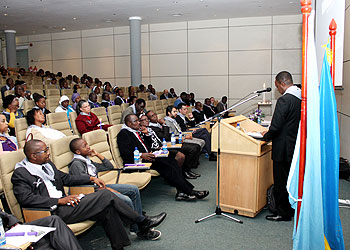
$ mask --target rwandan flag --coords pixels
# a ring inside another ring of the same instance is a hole
[[[316,54],[314,35],[314,11],[309,18],[309,24],[307,56],[307,129],[306,152],[305,173],[304,177],[303,194],[298,224],[298,228],[296,228],[297,211],[298,187],[299,162],[300,140],[299,132],[287,185],[287,189],[290,195],[291,204],[295,210],[294,222],[293,245],[293,250],[318,250],[325,249],[324,240],[323,211],[321,173],[320,135],[320,124],[319,85]]]
[[[322,177],[322,187],[323,215],[324,227],[325,243],[326,249],[339,250],[343,250],[344,248],[343,232],[339,215],[339,205],[338,201],[339,189],[339,157],[340,153],[338,121],[337,116],[337,107],[335,95],[330,72],[330,66],[329,59],[331,59],[330,52],[328,43],[323,62],[320,84],[320,121],[321,155]]]

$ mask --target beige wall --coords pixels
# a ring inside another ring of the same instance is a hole
[[[187,91],[194,92],[197,99],[202,101],[205,97],[212,96],[219,98],[224,95],[228,96],[231,104],[253,90],[262,89],[263,83],[272,88],[274,92],[267,94],[267,99],[275,100],[278,96],[275,92],[273,83],[275,74],[282,70],[288,70],[293,74],[295,82],[300,83],[301,67],[301,15],[295,16],[274,16],[224,19],[142,25],[142,68],[143,80],[145,84],[151,82],[156,89],[161,90],[165,88],[175,87],[176,92]],[[56,72],[61,71],[65,74],[76,74],[80,76],[83,72],[104,81],[108,80],[119,86],[126,86],[130,84],[129,27],[123,27],[109,28],[17,37],[17,43],[33,43],[29,50],[30,65]],[[258,100],[254,100],[237,109],[238,112],[246,112],[256,108]],[[267,107],[266,112],[271,114],[271,108]]]
[[[338,112],[340,132],[340,136],[341,156],[350,159],[350,0],[346,0],[345,25],[345,30],[344,49],[343,80],[343,86],[344,90],[340,91],[336,91],[337,102],[338,108]]]

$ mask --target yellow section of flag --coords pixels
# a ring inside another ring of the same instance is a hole
[[[325,250],[331,250],[331,249],[325,236],[324,237]]]

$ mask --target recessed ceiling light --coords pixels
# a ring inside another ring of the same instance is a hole
[[[61,29],[64,31],[67,29],[64,27]]]
[[[179,17],[183,15],[182,13],[175,13],[171,15],[174,17]]]
[[[174,4],[177,4],[179,2],[177,1],[173,1]]]
[[[161,9],[157,8],[156,11],[159,11]]]
[[[73,16],[73,20],[76,20],[78,18],[74,17]]]
[[[4,13],[4,16],[8,16],[8,14],[6,13]]]
[[[107,23],[112,23],[114,21],[110,19],[105,19],[107,20],[103,20]]]
[[[289,4],[293,4],[294,2],[295,1],[290,1]]]
[[[204,2],[204,0],[200,0],[200,2]]]

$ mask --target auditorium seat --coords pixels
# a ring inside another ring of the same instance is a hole
[[[120,124],[121,115],[122,115],[121,107],[118,105],[112,105],[114,106],[110,106],[106,109],[108,109],[108,116],[109,122],[111,125],[115,125]]]
[[[117,164],[113,159],[110,149],[110,147],[107,141],[107,136],[104,130],[97,130],[82,134],[82,138],[88,143],[90,147],[98,152],[111,161],[115,168],[123,167]],[[151,179],[151,175],[148,173],[121,173],[119,177],[118,183],[123,184],[131,184],[136,185],[140,190],[147,186]],[[99,173],[100,178],[104,180],[107,184],[111,184],[116,183],[118,175],[118,171],[108,171]],[[102,162],[96,157],[92,157],[91,160],[98,162]]]
[[[24,145],[26,140],[26,131],[28,126],[27,123],[26,118],[18,118],[20,119],[15,119],[15,133],[17,141],[19,148],[23,148]]]
[[[160,114],[165,113],[165,109],[163,109],[162,102],[163,101],[157,100],[155,101],[153,101],[155,105],[155,109],[154,111],[158,114]]]
[[[58,98],[59,100],[60,96],[60,90],[58,89],[47,89],[46,93],[46,97],[49,98]]]
[[[74,134],[79,136],[80,138],[81,136],[81,135],[77,128],[75,121],[77,117],[77,113],[75,112],[71,112],[70,111],[69,116],[71,122],[72,128]]]
[[[110,146],[113,158],[116,163],[117,163],[118,167],[122,167],[123,165],[123,161],[120,155],[119,148],[117,142],[117,136],[120,131],[122,127],[122,124],[118,124],[120,125],[111,126],[113,127],[108,128],[108,139]],[[159,173],[156,171],[151,169],[151,170],[146,171],[148,172],[153,176],[159,176]]]
[[[4,92],[4,96],[10,95],[14,95],[14,90],[7,90]]]
[[[25,116],[27,112],[32,109],[35,105],[34,101],[32,100],[25,100],[23,104],[23,112]]]
[[[55,110],[59,104],[59,99],[60,97],[55,96],[51,96],[46,99],[46,105],[47,109],[51,111],[51,112],[55,112]]]
[[[145,108],[148,112],[150,110],[155,111],[155,101],[146,101],[146,105]]]
[[[73,94],[73,89],[62,89],[61,92],[61,96],[66,95],[71,101],[71,98]]]
[[[57,113],[51,113],[47,114],[47,125],[54,129],[58,130],[65,134],[67,136],[73,135],[70,127],[69,124],[66,112],[59,112]]]
[[[100,121],[106,125],[110,123],[109,122],[107,116],[105,107],[99,107],[97,108],[92,108],[91,111],[92,112],[98,117]]]
[[[121,107],[122,113],[127,107],[128,109],[129,105],[128,103],[124,103],[120,105]]]

